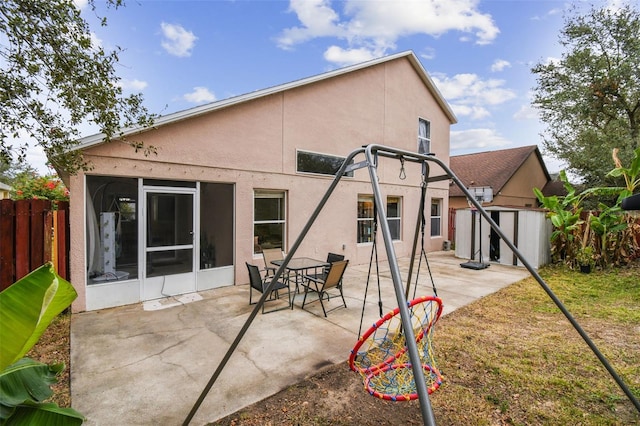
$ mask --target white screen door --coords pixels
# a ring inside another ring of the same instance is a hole
[[[146,187],[145,192],[145,231],[143,300],[148,300],[181,294],[195,291],[195,249],[194,234],[195,212],[194,204],[195,200],[195,190],[187,188],[158,188]]]

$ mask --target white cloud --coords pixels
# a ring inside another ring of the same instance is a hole
[[[191,51],[195,44],[197,38],[192,32],[185,29],[181,26],[162,22],[161,25],[162,33],[164,38],[161,43],[162,46],[169,54],[180,57],[187,57],[191,55]]]
[[[280,47],[286,49],[291,48],[293,45],[301,43],[313,38],[327,36],[339,36],[343,32],[339,25],[339,16],[331,7],[329,0],[290,0],[289,11],[296,14],[302,26],[285,29],[277,40]]]
[[[530,104],[525,104],[520,107],[520,109],[514,113],[513,118],[516,120],[538,120],[539,116],[537,110]]]
[[[86,8],[88,4],[88,0],[73,0],[73,3],[76,8],[80,10],[82,10]]]
[[[469,117],[470,119],[477,120],[489,117],[492,114],[485,108],[477,105],[473,106],[452,103],[454,104],[450,104],[456,116],[461,117]]]
[[[440,73],[434,73],[432,76],[433,81],[458,116],[466,116],[472,119],[479,119],[489,117],[491,112],[485,107],[498,105],[508,101],[516,97],[516,93],[511,90],[503,87],[505,83],[504,80],[492,79],[483,80],[478,75],[469,73],[460,74],[450,77]]]
[[[370,55],[380,56],[390,49],[395,48],[398,38],[419,34],[424,34],[437,37],[450,31],[459,31],[478,44],[490,44],[500,32],[489,14],[483,14],[477,10],[478,0],[443,0],[402,2],[347,0],[344,4],[342,17],[333,7],[330,0],[291,0],[289,10],[297,15],[301,25],[285,29],[277,39],[280,48],[289,49],[296,45],[317,37],[336,37],[345,41],[349,45],[344,51],[359,50],[368,50]]]
[[[419,56],[424,59],[428,60],[435,59],[436,55],[436,52],[434,48],[430,48],[428,47],[423,49]]]
[[[561,63],[561,59],[560,58],[552,57],[547,57],[544,61],[543,63],[546,65],[553,64],[558,65]]]
[[[492,64],[491,69],[492,72],[498,72],[502,71],[506,68],[507,68],[511,67],[511,63],[508,61],[500,59],[498,59]]]
[[[102,40],[93,32],[90,33],[91,45],[94,50],[99,50],[103,45]]]
[[[452,131],[450,135],[450,149],[452,152],[458,150],[468,150],[483,151],[500,148],[511,144],[511,142],[498,134],[493,129],[481,128],[458,131]]]
[[[533,16],[530,20],[536,21],[540,21],[545,20],[549,17],[553,17],[553,16],[561,14],[563,10],[564,9],[560,8],[555,7],[557,8],[553,8],[546,12],[547,13],[542,16],[538,15]]]
[[[139,92],[145,89],[148,85],[149,84],[145,81],[137,80],[138,79],[131,80],[123,79],[118,82],[119,83],[117,84],[125,90],[127,90]]]
[[[345,66],[370,60],[378,56],[376,56],[366,48],[352,49],[343,49],[337,46],[331,46],[325,51],[324,56],[325,60],[340,66]]]
[[[199,86],[198,87],[194,87],[193,91],[184,95],[183,98],[189,102],[198,104],[208,102],[212,102],[216,100],[216,96],[205,87]]]

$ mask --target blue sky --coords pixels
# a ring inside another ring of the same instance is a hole
[[[434,0],[430,1],[388,0],[353,1],[307,0],[211,0],[189,1],[129,0],[124,8],[108,9],[98,0],[98,15],[107,17],[108,25],[101,28],[94,12],[79,0],[75,0],[90,24],[96,42],[108,50],[118,46],[124,49],[117,70],[125,93],[142,92],[150,112],[165,114],[318,74],[355,63],[408,50],[415,53],[457,115],[458,123],[451,128],[451,155],[536,144],[542,149],[539,133],[544,129],[530,103],[536,77],[529,71],[536,63],[560,57],[562,52],[557,39],[571,2],[534,0]],[[545,155],[545,161],[550,172],[557,172],[563,164]],[[33,154],[29,160],[41,170],[42,157]]]

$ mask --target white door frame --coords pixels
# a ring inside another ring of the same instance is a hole
[[[197,188],[157,186],[144,185],[142,189],[143,195],[141,204],[142,210],[140,256],[141,283],[140,290],[140,299],[144,301],[182,294],[196,291],[196,278],[198,251],[196,235],[198,228],[197,216],[198,196]],[[191,195],[192,205],[192,216],[191,243],[176,245],[156,247],[148,247],[148,226],[149,214],[147,202],[149,194],[158,194]],[[147,254],[169,250],[192,250],[192,263],[190,272],[162,275],[151,277],[147,277]]]

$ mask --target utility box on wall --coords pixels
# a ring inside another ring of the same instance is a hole
[[[550,262],[550,238],[552,231],[552,226],[544,211],[527,209],[518,209],[495,206],[486,208],[492,219],[506,236],[518,249],[531,265],[537,268]],[[489,223],[474,209],[458,209],[456,213],[455,256],[460,258],[486,262],[494,262],[507,265],[523,265],[508,246],[492,229]]]

